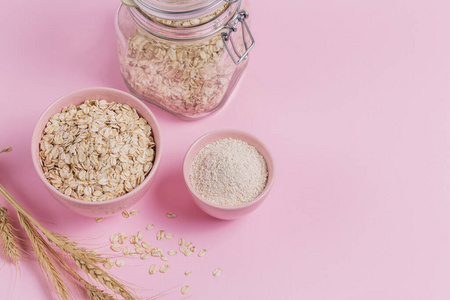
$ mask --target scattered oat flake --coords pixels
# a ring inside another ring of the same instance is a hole
[[[189,270],[190,271],[185,271],[184,275],[187,276],[188,276],[193,272]]]
[[[166,239],[171,239],[175,236],[174,235],[170,233],[166,233],[165,236]]]
[[[143,235],[141,231],[138,231],[137,236],[138,240],[141,241],[143,237]]]
[[[118,242],[118,238],[119,238],[117,234],[114,234],[110,236],[110,240],[109,238],[111,244],[114,244]]]
[[[181,253],[183,253],[185,256],[187,252],[188,251],[186,247],[185,246],[181,246],[179,249]]]
[[[133,209],[130,211],[130,215],[134,215],[138,214],[139,211],[137,209]]]
[[[123,244],[125,239],[128,237],[123,233],[119,233],[118,236],[118,242],[119,244]]]
[[[149,255],[146,253],[142,253],[140,257],[141,260],[144,260],[149,258]]]
[[[144,241],[143,243],[142,241],[142,247],[147,248],[145,249],[151,248],[150,244],[148,242]]]
[[[130,243],[132,244],[136,244],[136,239],[137,237],[133,235],[133,236],[130,237]]]
[[[166,216],[169,218],[176,218],[176,215],[174,213],[170,212],[166,213]]]
[[[130,251],[128,247],[124,247],[122,251],[123,254],[125,255],[129,255],[130,253]]]
[[[141,254],[145,253],[145,249],[140,247],[138,248],[136,248],[135,251],[136,253]]]
[[[175,250],[170,250],[166,253],[168,253],[168,255],[173,256],[177,254],[177,251]]]
[[[161,240],[164,234],[164,230],[159,230],[157,234],[157,240]]]
[[[97,218],[95,219],[97,223],[99,223],[103,221],[105,219],[103,218]]]
[[[112,251],[117,252],[118,252],[122,251],[121,246],[117,245],[113,245],[110,247]]]
[[[156,273],[157,272],[157,268],[156,264],[152,264],[149,270],[149,273],[152,275]]]
[[[168,258],[164,256],[161,256],[161,260],[164,261],[168,261]]]
[[[126,210],[122,212],[122,216],[125,218],[129,218],[130,215],[128,211],[127,212]]]
[[[186,294],[188,292],[189,288],[189,286],[185,285],[184,285],[181,290],[182,295],[183,294]]]
[[[186,248],[189,248],[187,249],[191,248],[192,244],[192,242],[187,243],[186,246],[185,244]]]
[[[146,230],[150,230],[155,226],[153,224],[149,224],[146,226]]]
[[[120,267],[124,265],[124,261],[122,260],[116,260],[115,264],[116,264],[117,267]]]
[[[182,238],[179,238],[178,240],[178,244],[179,246],[183,246],[183,245],[185,242],[186,241]]]
[[[206,249],[202,249],[199,253],[198,255],[199,257],[203,257],[206,253]]]
[[[110,262],[106,262],[102,265],[107,269],[111,269],[113,266],[114,265]]]
[[[162,252],[158,249],[157,248],[153,248],[151,251],[151,255],[154,257],[160,257],[162,256]]]
[[[213,276],[216,277],[220,276],[221,274],[221,269],[220,268],[216,268],[213,272]]]
[[[161,267],[159,271],[161,273],[166,273],[168,271],[169,267],[168,265],[165,265],[161,266]]]

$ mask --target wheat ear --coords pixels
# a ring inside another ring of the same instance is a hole
[[[78,267],[98,281],[102,284],[120,295],[125,299],[130,300],[134,300],[135,296],[125,288],[125,286],[112,277],[106,272],[97,266],[96,266],[94,261],[89,258],[79,247],[74,247],[71,243],[67,243],[50,231],[45,228],[37,221],[23,208],[20,205],[7,191],[1,184],[0,186],[0,194],[19,212],[20,212],[32,222],[45,234],[49,241],[55,244],[63,251],[69,254],[74,260]]]
[[[75,252],[82,258],[87,260],[91,260],[93,262],[102,264],[108,261],[100,254],[94,250],[88,249],[81,247],[75,242],[71,241],[66,237],[60,234],[52,232],[47,230],[43,233],[47,236],[51,236],[52,242],[60,248],[65,245],[71,248]]]
[[[5,253],[7,258],[10,258],[16,265],[21,258],[19,247],[17,242],[15,239],[14,230],[16,230],[12,225],[10,221],[10,217],[8,214],[8,210],[4,207],[0,207],[0,231],[1,245],[2,249],[0,255]]]
[[[112,277],[105,271],[91,262],[81,259],[75,255],[72,255],[72,257],[79,268],[102,284],[121,296],[127,300],[135,300],[135,297],[125,288],[123,284],[119,283],[117,280]]]
[[[102,256],[94,250],[87,249],[83,247],[78,246],[78,244],[71,241],[66,237],[57,233],[54,233],[48,230],[44,227],[38,222],[24,209],[18,204],[15,200],[6,190],[1,184],[0,186],[0,192],[5,198],[17,211],[21,211],[48,239],[53,243],[63,250],[65,250],[61,248],[71,249],[71,251],[81,258],[87,260],[89,260],[95,263],[104,263],[108,260]]]
[[[116,300],[116,299],[93,286],[88,283],[84,280],[79,281],[84,285],[87,290],[87,293],[89,297],[93,300]]]
[[[70,255],[80,269],[98,281],[102,284],[121,296],[125,299],[130,300],[134,300],[135,296],[127,290],[125,286],[112,277],[105,271],[96,265],[96,261],[90,258],[89,256],[92,256],[92,253],[86,252],[84,248],[74,246],[73,243],[67,243],[64,238],[60,237],[64,237],[58,234],[56,235],[48,230],[41,226],[40,228],[42,232],[46,235],[50,242],[54,243],[57,246],[63,251]]]
[[[45,246],[48,250],[60,263],[71,276],[72,276],[85,287],[87,295],[93,300],[117,300],[111,296],[103,291],[97,288],[97,287],[90,284],[85,280],[69,266],[63,258],[45,241],[44,244]]]
[[[0,151],[0,153],[9,152],[13,151],[12,150],[12,149],[13,148],[9,147],[7,148],[6,148]]]
[[[69,299],[69,290],[54,264],[53,261],[46,250],[45,241],[27,217],[19,211],[17,211],[18,218],[21,225],[27,234],[30,240],[38,261],[44,273],[47,277],[52,282],[57,294],[60,299]]]

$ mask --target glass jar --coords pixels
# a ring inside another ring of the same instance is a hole
[[[128,88],[137,97],[158,106],[182,119],[195,119],[206,116],[222,107],[229,97],[246,68],[249,52],[255,43],[247,21],[249,14],[242,7],[241,0],[122,0],[123,4],[119,8],[116,19],[116,26],[121,73]]]

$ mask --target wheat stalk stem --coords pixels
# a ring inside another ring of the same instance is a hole
[[[30,240],[38,261],[45,275],[51,280],[59,298],[62,299],[69,299],[69,290],[54,264],[53,261],[46,250],[44,243],[45,241],[27,217],[19,211],[17,211],[18,218],[21,225],[27,234]]]

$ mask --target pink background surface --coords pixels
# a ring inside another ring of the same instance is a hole
[[[94,86],[105,86],[126,90],[119,73],[113,21],[119,0],[75,1],[10,1],[0,9],[0,148],[13,146],[14,152],[0,156],[0,182],[39,220],[49,228],[99,248],[102,252],[110,254],[107,245],[108,235],[121,231],[131,235],[149,223],[190,241],[209,252],[204,258],[175,256],[169,263],[169,273],[150,276],[147,271],[152,261],[126,260],[126,266],[113,270],[117,275],[133,284],[140,296],[152,296],[175,286],[175,291],[162,299],[183,299],[178,289],[185,284],[191,285],[191,299],[418,299],[450,299],[450,189],[449,146],[450,44],[448,40],[450,2],[402,0],[359,1],[355,0],[331,1],[252,1],[252,28],[257,43],[245,76],[231,102],[220,113],[196,122],[183,122],[151,106],[160,123],[165,145],[159,173],[151,189],[136,207],[141,213],[127,220],[118,215],[97,225],[93,219],[75,215],[55,202],[42,185],[33,169],[30,153],[31,134],[40,114],[57,98],[76,89]],[[194,205],[183,182],[181,169],[184,153],[195,139],[212,129],[231,127],[251,132],[266,143],[275,158],[278,175],[272,190],[265,203],[251,215],[233,222],[220,221],[207,216]],[[50,297],[35,262],[22,262],[16,280],[14,268],[9,263],[0,270],[2,299],[46,299]],[[160,242],[165,249],[175,248],[175,239]],[[156,230],[145,232],[144,240],[154,241]],[[223,268],[222,276],[215,278],[210,274],[215,267]],[[164,214],[170,211],[179,215],[176,219],[167,219]],[[181,274],[188,269],[194,270],[189,278]]]

